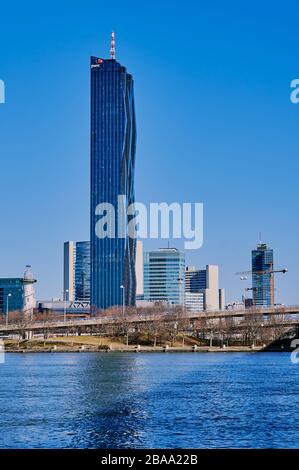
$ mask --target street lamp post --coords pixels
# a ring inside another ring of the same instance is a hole
[[[124,318],[125,310],[125,287],[126,286],[122,285],[120,287],[122,290],[122,315]]]
[[[67,303],[66,297],[69,291],[67,288],[64,292],[64,322],[66,322],[66,301]]]
[[[126,335],[126,344],[128,348],[129,340],[129,327],[126,321],[125,320],[125,287],[126,286],[122,285],[120,287],[122,290],[122,314],[123,326],[123,330]]]
[[[246,308],[246,293],[247,289],[245,286],[243,296],[244,305],[244,308]],[[241,279],[239,280],[243,281],[247,281],[249,279],[245,276],[243,276],[239,278]]]
[[[185,313],[185,293],[184,286],[185,282],[184,284],[184,279],[180,278],[178,278],[178,281],[181,286],[183,286],[182,290],[183,296],[183,305],[182,303],[183,317]]]
[[[6,303],[6,326],[8,326],[9,314],[9,298],[13,295],[10,293],[7,294]]]

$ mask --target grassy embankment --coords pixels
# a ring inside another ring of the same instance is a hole
[[[152,340],[150,341],[145,337],[136,338],[127,345],[125,336],[116,338],[111,337],[80,335],[82,336],[65,336],[53,337],[46,339],[36,339],[19,341],[15,340],[4,340],[6,352],[32,352],[61,352],[92,351],[130,351],[134,350],[147,351],[160,351],[166,349],[170,351],[190,351],[194,350],[201,351],[247,351],[252,348],[240,346],[221,348],[219,346],[210,348],[207,344],[204,345],[194,338],[178,336],[175,341],[171,342],[166,340],[159,342],[155,347]]]

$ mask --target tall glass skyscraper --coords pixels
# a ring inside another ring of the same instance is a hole
[[[274,305],[274,287],[273,264],[273,249],[268,248],[266,244],[261,243],[257,245],[256,250],[252,250],[252,280],[253,300],[253,304],[260,307],[265,306],[269,306]]]
[[[91,56],[91,301],[92,311],[122,304],[124,299],[125,305],[134,305],[136,288],[135,261],[136,244],[134,239],[127,236],[120,224],[127,226],[127,217],[121,222],[115,217],[115,237],[100,238],[96,235],[96,225],[100,217],[96,213],[97,206],[102,203],[108,203],[112,205],[117,213],[118,205],[118,196],[125,195],[125,208],[134,202],[134,177],[136,133],[133,78],[122,65],[115,60],[114,39],[113,34],[109,60]],[[122,232],[122,237],[117,236]]]

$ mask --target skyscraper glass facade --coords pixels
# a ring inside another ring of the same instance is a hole
[[[252,280],[253,302],[254,305],[262,307],[263,306],[269,306],[274,305],[274,279],[272,271],[273,271],[273,249],[269,249],[266,244],[258,244],[256,250],[252,250]]]
[[[90,241],[84,241],[76,242],[72,241],[68,241],[64,243],[64,267],[63,296],[64,300],[73,301],[79,301],[90,302]]]
[[[91,56],[91,301],[92,311],[122,304],[124,298],[126,305],[134,305],[136,289],[135,262],[136,243],[134,239],[127,236],[120,224],[126,224],[127,220],[120,221],[115,217],[115,237],[99,238],[95,231],[99,217],[96,213],[97,206],[101,203],[108,203],[112,205],[117,213],[118,205],[118,196],[124,195],[126,207],[134,202],[134,177],[136,134],[133,79],[126,69],[114,59],[107,60]],[[117,237],[122,232],[123,238]]]
[[[144,258],[144,299],[151,301],[160,301],[175,304],[183,305],[184,301],[185,279],[185,254],[176,249],[170,248],[157,250],[145,253]]]
[[[185,276],[185,291],[188,292],[193,293],[197,293],[207,288],[207,270],[198,270],[193,267],[188,266],[186,267]]]
[[[81,242],[77,242],[76,245],[75,268],[75,301],[90,301],[90,242],[86,241]]]

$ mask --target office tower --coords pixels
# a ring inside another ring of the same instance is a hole
[[[75,271],[75,301],[90,301],[90,242],[82,241],[76,243]]]
[[[185,273],[185,293],[204,293],[204,310],[215,310],[224,309],[225,295],[224,289],[219,289],[219,269],[217,265],[207,265],[205,269],[197,269],[193,266],[187,266]]]
[[[36,306],[35,292],[33,284],[37,281],[32,277],[31,267],[27,265],[23,278],[0,278],[0,313],[4,314],[7,312],[21,312],[27,315],[32,315],[33,310]]]
[[[136,245],[136,260],[135,264],[136,280],[136,299],[143,300],[144,290],[143,267],[143,243],[141,240],[137,240]]]
[[[206,280],[207,280],[205,292],[205,310],[219,310],[219,269],[217,265],[207,265],[206,270]]]
[[[274,305],[274,287],[273,264],[273,249],[268,248],[266,244],[259,243],[256,249],[252,251],[252,283],[253,301],[253,305],[258,306],[269,306]]]
[[[144,299],[150,301],[159,301],[174,304],[183,305],[184,301],[185,260],[185,255],[176,248],[162,248],[158,250],[144,253]]]
[[[71,301],[90,301],[90,242],[86,241],[75,242],[71,241],[64,242],[64,285],[63,300]]]
[[[111,44],[110,59],[91,57],[91,227],[91,298],[92,312],[116,305],[122,305],[123,297],[126,305],[134,305],[136,292],[135,260],[136,240],[128,236],[125,229],[130,217],[126,211],[127,207],[134,202],[134,178],[136,135],[134,100],[134,85],[132,75],[127,72],[126,68],[115,60],[114,33]],[[115,209],[114,228],[106,237],[96,229],[100,220],[99,205],[104,203],[109,204]],[[118,207],[119,196],[125,196],[123,207]],[[122,221],[118,217],[119,213],[124,215]]]
[[[196,293],[207,288],[207,274],[206,269],[202,270],[198,270],[193,266],[186,266],[185,275],[185,291],[188,292],[192,293]]]

